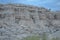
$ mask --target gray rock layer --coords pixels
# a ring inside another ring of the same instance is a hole
[[[28,5],[18,4],[7,4],[3,5],[5,4],[0,4],[0,40],[19,40],[23,38],[24,37],[25,37],[36,34],[41,35],[43,34],[41,33],[45,33],[44,32],[49,34],[47,35],[51,35],[49,36],[50,38],[52,33],[53,34],[57,32],[58,31],[60,31],[60,13],[58,12],[53,12],[49,10],[42,7],[37,7]]]

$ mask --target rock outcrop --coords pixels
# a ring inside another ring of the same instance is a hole
[[[44,7],[39,7],[27,5],[19,4],[0,4],[0,40],[17,40],[18,38],[19,40],[22,39],[24,37],[31,35],[36,34],[40,35],[45,32],[45,33],[52,34],[58,32],[56,31],[60,31],[60,13],[58,12],[53,12],[48,9],[42,8]],[[19,39],[19,38],[20,38],[21,39]]]

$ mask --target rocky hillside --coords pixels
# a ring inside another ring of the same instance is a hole
[[[0,4],[0,40],[17,40],[17,38],[23,39],[21,38],[35,34],[41,35],[42,33],[46,33],[51,36],[51,34],[57,33],[59,30],[60,32],[60,12],[54,12],[48,9],[42,7],[38,7],[29,5],[19,4]],[[57,34],[53,35],[55,36]]]

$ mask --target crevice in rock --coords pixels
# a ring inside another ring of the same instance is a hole
[[[35,23],[35,19],[32,14],[31,16],[30,14],[30,18],[34,21],[32,22]]]

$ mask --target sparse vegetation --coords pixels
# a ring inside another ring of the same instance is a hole
[[[25,40],[40,40],[40,37],[38,36],[29,36],[25,38],[22,39]]]
[[[34,35],[34,36],[28,36],[28,37],[23,38],[22,40],[48,40],[46,35],[44,34],[42,35],[42,37]],[[60,40],[59,38],[56,37],[56,38],[52,38],[51,40]],[[50,39],[49,40],[50,40]]]

